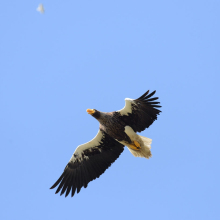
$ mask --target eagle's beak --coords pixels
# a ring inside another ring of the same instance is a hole
[[[95,110],[93,109],[88,109],[86,110],[88,114],[94,114],[95,112]]]

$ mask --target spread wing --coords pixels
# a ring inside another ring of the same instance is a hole
[[[137,99],[131,99],[127,98],[125,99],[126,103],[124,108],[116,112],[119,113],[119,118],[132,128],[135,132],[140,132],[144,130],[150,126],[157,118],[157,116],[161,111],[156,108],[158,108],[162,107],[158,105],[161,102],[156,102],[154,101],[158,99],[158,97],[151,98],[155,93],[157,91],[153,91],[153,92],[149,94],[149,89],[147,92]]]
[[[82,145],[78,146],[64,170],[60,177],[51,188],[52,189],[58,186],[58,187],[55,193],[61,191],[60,195],[65,194],[65,198],[71,192],[71,196],[74,196],[76,189],[78,194],[83,186],[86,188],[89,182],[97,178],[104,173],[107,168],[111,166],[111,165],[119,156],[124,150],[124,146],[109,136],[108,134],[101,130],[100,129],[95,138],[89,142]]]

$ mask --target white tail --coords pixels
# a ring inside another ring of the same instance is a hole
[[[148,159],[152,156],[151,151],[150,152],[151,147],[152,139],[138,135],[137,135],[135,139],[140,143],[141,147],[141,149],[139,150],[134,150],[130,148],[128,148],[131,153],[136,157],[144,157]]]

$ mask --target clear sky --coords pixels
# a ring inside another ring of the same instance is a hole
[[[153,1],[141,0],[131,1],[127,0],[95,1],[84,0],[80,1],[44,1],[45,14],[41,14],[35,10],[41,2],[22,0],[20,1],[1,1],[0,30],[0,112],[1,180],[0,219],[26,219],[30,220],[49,219],[103,219],[107,220],[118,219],[185,220],[220,219],[220,177],[219,173],[220,165],[219,102],[220,88],[220,4],[218,0]],[[54,190],[48,190],[61,174],[76,147],[91,140],[98,132],[98,122],[85,112],[87,108],[94,108],[106,112],[124,108],[124,98],[137,98],[149,89],[156,90],[162,106],[162,113],[150,128],[140,134],[153,139],[151,159],[136,158],[126,149],[117,161],[98,179],[89,183],[88,187],[72,198],[56,195]]]

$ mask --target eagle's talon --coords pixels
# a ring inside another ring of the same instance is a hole
[[[140,142],[134,141],[134,145],[138,148],[136,149],[141,149],[141,147],[139,143]]]
[[[140,150],[141,149],[140,144],[136,141],[135,141],[131,144],[129,144],[129,147],[134,150]]]

